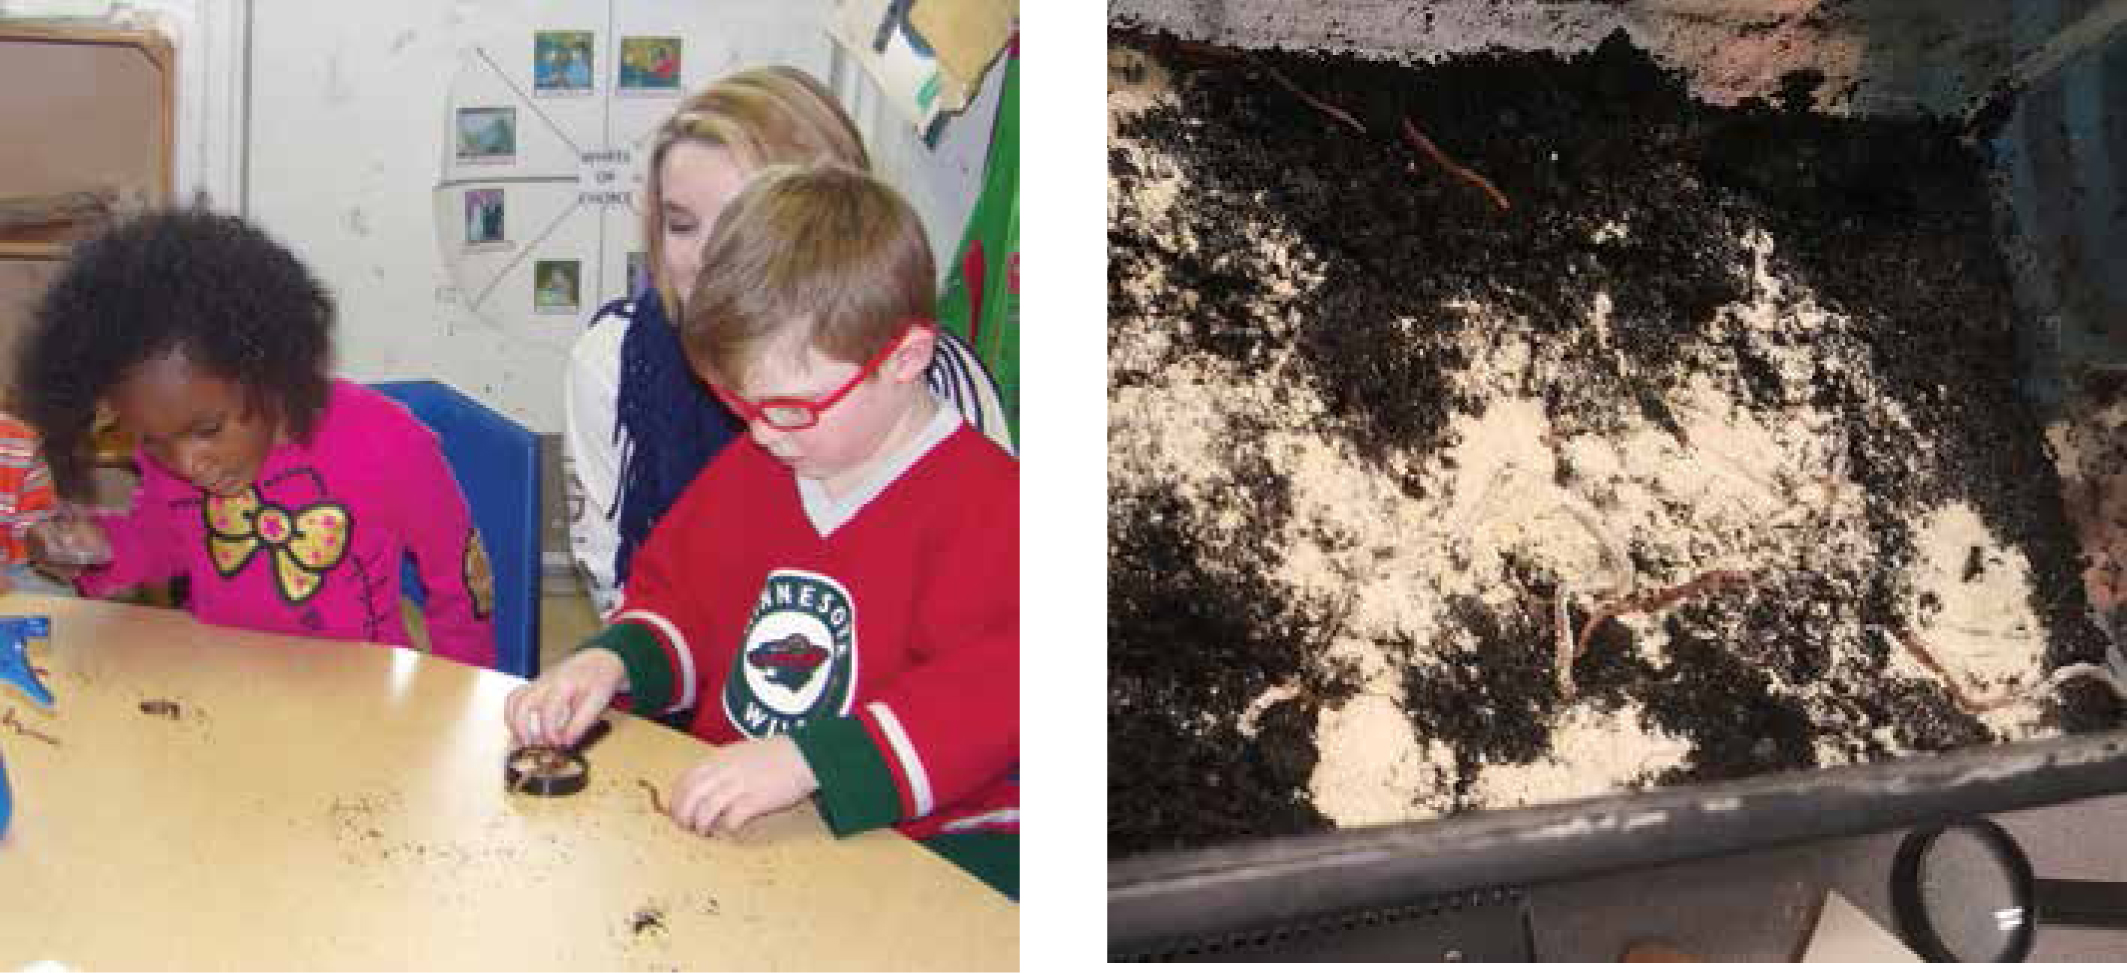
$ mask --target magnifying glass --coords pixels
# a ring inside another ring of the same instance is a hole
[[[1988,820],[1975,818],[1915,831],[1903,841],[1894,859],[1891,889],[1895,915],[1909,947],[1928,961],[2017,962],[2029,956],[2039,924],[2127,930],[2127,882],[2038,878],[2017,842],[2001,827]]]
[[[1894,859],[1891,888],[1894,912],[1908,945],[1925,960],[1937,962],[2021,962],[2030,952],[2036,927],[2036,882],[2029,861],[2005,830],[1986,819],[1971,819],[1911,832],[1901,844]]]

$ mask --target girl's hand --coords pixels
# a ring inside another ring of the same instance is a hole
[[[785,735],[743,742],[719,749],[714,756],[679,777],[668,812],[680,826],[702,835],[719,834],[730,835],[756,817],[789,807],[818,790],[818,781],[795,742]]]
[[[604,648],[591,648],[576,653],[533,682],[512,691],[506,703],[506,721],[514,739],[521,745],[572,746],[607,707],[613,696],[623,688],[626,668],[618,655]]]
[[[63,580],[72,581],[84,571],[109,561],[111,557],[111,547],[108,537],[100,525],[89,519],[61,514],[39,522],[28,530],[27,539],[31,563],[40,571]]]

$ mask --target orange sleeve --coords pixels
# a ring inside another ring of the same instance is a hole
[[[56,505],[56,496],[48,469],[42,459],[37,434],[24,423],[9,417],[0,417],[0,528],[0,553],[10,563],[21,563],[27,559],[26,531]]]

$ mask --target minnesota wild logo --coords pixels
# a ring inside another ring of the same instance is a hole
[[[847,715],[853,698],[856,676],[855,610],[845,589],[831,577],[785,568],[768,575],[735,654],[732,674],[725,682],[723,704],[732,724],[753,739],[786,733],[819,716]]]

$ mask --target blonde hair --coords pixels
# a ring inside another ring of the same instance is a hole
[[[664,194],[661,164],[674,145],[690,143],[728,150],[744,171],[753,171],[769,165],[807,163],[822,159],[867,172],[871,166],[860,135],[831,93],[808,73],[790,66],[769,66],[744,70],[724,77],[693,96],[657,130],[648,162],[644,224],[646,265],[671,320],[678,320],[677,298],[691,283],[666,280],[662,226]]]
[[[804,166],[774,166],[760,172],[720,215],[704,247],[701,272],[687,300],[679,333],[695,370],[729,388],[739,388],[767,345],[790,339],[792,353],[811,346],[833,360],[861,362],[877,354],[912,322],[930,324],[935,315],[934,262],[920,218],[897,192],[868,174],[828,162]]]

